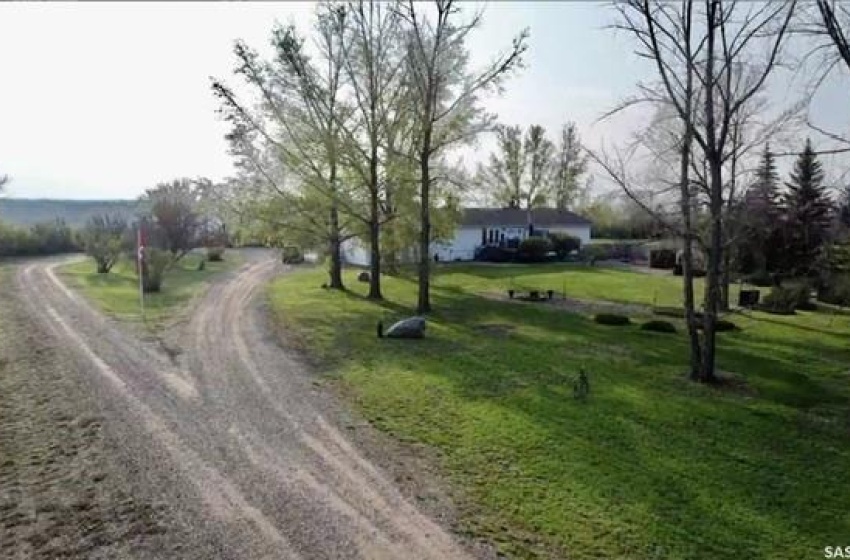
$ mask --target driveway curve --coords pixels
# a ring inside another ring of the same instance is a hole
[[[168,516],[181,543],[167,557],[302,560],[345,559],[440,560],[468,558],[468,554],[449,533],[411,504],[382,470],[368,461],[324,413],[326,398],[314,387],[313,379],[296,357],[281,348],[266,326],[261,291],[269,280],[282,272],[282,265],[268,253],[249,253],[245,264],[212,285],[183,320],[157,339],[103,316],[61,282],[54,269],[62,260],[33,261],[16,267],[15,292],[26,311],[57,342],[68,349],[98,403],[110,436],[120,446],[121,463],[157,500],[168,504]],[[134,552],[133,557],[157,556],[156,552]]]

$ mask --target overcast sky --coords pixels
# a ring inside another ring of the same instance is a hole
[[[227,128],[215,115],[217,104],[208,88],[210,75],[232,81],[232,42],[239,37],[255,47],[265,47],[274,21],[292,21],[307,31],[313,9],[309,3],[138,3],[0,3],[0,172],[12,176],[8,194],[17,197],[75,198],[130,198],[161,181],[184,176],[226,177],[233,169],[222,137]],[[590,144],[622,142],[644,115],[638,114],[592,127],[597,117],[633,91],[637,81],[651,76],[651,68],[633,55],[630,40],[603,28],[614,17],[608,6],[586,2],[495,2],[488,4],[483,25],[470,44],[474,62],[482,62],[509,44],[511,37],[526,25],[532,31],[526,69],[508,83],[505,96],[485,102],[506,124],[543,124],[553,135],[565,120],[575,120]],[[815,117],[822,123],[846,125],[850,114],[847,81],[836,80],[821,93]],[[483,158],[491,144],[486,138],[470,159]],[[773,95],[781,102],[785,92],[777,90]]]

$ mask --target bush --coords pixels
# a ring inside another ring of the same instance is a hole
[[[206,259],[211,262],[219,262],[223,261],[224,247],[208,247],[206,250]]]
[[[172,256],[166,251],[154,248],[146,248],[145,261],[143,265],[143,292],[148,293],[159,292],[161,289],[164,272],[172,262]]]
[[[475,253],[475,260],[487,262],[498,262],[500,263],[513,261],[517,251],[495,246],[483,246]]]
[[[567,234],[555,232],[549,235],[553,250],[557,253],[559,259],[563,260],[574,251],[580,250],[581,246],[581,240],[578,238]]]
[[[530,237],[521,241],[517,253],[518,259],[524,262],[542,262],[546,260],[548,255],[553,249],[552,243],[548,238],[540,237]]]
[[[643,330],[666,333],[676,333],[677,331],[676,327],[671,323],[667,321],[659,320],[651,320],[641,325],[641,329]]]
[[[774,286],[758,307],[761,310],[769,313],[789,315],[794,313],[801,296],[799,288],[778,287]]]
[[[676,266],[676,251],[672,249],[656,249],[650,251],[649,258],[649,267],[657,269],[674,269]]]
[[[817,299],[825,303],[842,306],[850,306],[850,276],[842,275],[834,275],[825,281],[823,285],[819,289],[817,295]]]
[[[617,314],[601,313],[594,316],[594,321],[599,324],[615,326],[622,326],[631,324],[631,319],[627,316]]]

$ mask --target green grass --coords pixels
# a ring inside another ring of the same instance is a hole
[[[123,320],[141,321],[138,279],[133,262],[122,260],[107,274],[97,274],[92,259],[86,259],[64,265],[57,270],[61,278],[108,314]],[[145,319],[148,326],[156,328],[183,310],[190,300],[202,290],[216,274],[234,268],[242,261],[233,251],[225,253],[223,262],[207,262],[204,271],[196,270],[202,257],[198,254],[188,254],[165,274],[161,292],[145,294]]]
[[[404,441],[423,443],[437,449],[441,468],[460,498],[461,531],[494,541],[504,553],[517,558],[821,558],[824,546],[849,542],[850,534],[850,414],[848,381],[850,365],[850,317],[811,313],[782,318],[759,313],[734,319],[743,330],[719,334],[719,368],[746,382],[734,390],[699,386],[683,379],[687,355],[685,335],[647,332],[639,328],[596,325],[592,319],[530,304],[523,305],[480,298],[475,293],[503,289],[507,277],[544,289],[565,279],[571,296],[651,303],[656,289],[665,304],[678,304],[677,279],[601,269],[550,267],[474,267],[449,265],[435,278],[434,303],[437,310],[429,319],[427,339],[419,341],[378,340],[374,323],[407,315],[415,298],[415,283],[406,278],[385,280],[386,303],[365,301],[366,285],[355,281],[356,272],[346,273],[350,294],[321,290],[322,272],[306,271],[282,277],[270,288],[269,297],[279,320],[290,328],[374,425]],[[591,395],[584,403],[573,398],[572,381],[580,366],[589,371]]]
[[[618,302],[661,306],[682,305],[682,279],[671,274],[649,274],[608,267],[553,263],[553,264],[527,266],[511,264],[485,265],[450,264],[439,267],[434,282],[437,286],[473,292],[495,291],[504,293],[508,289],[551,289],[560,294],[565,292],[568,297],[580,299],[600,299]],[[701,302],[705,279],[699,278],[694,280],[697,300]],[[732,285],[731,300],[736,300],[738,286]]]

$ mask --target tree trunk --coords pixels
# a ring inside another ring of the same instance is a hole
[[[701,381],[706,382],[716,381],[715,371],[716,334],[715,329],[720,302],[720,271],[723,249],[722,194],[722,183],[721,164],[719,157],[710,159],[709,163],[711,174],[711,198],[710,202],[711,226],[706,280],[704,320],[703,364]]]
[[[381,285],[380,279],[381,271],[381,260],[380,239],[379,235],[380,227],[376,216],[369,225],[370,233],[371,256],[370,261],[370,274],[368,299],[382,300]]]
[[[420,227],[418,277],[418,295],[417,312],[421,314],[431,312],[430,293],[430,239],[431,235],[430,212],[430,168],[429,164],[430,148],[430,131],[426,131],[426,138],[420,160],[421,183],[420,188]]]
[[[728,311],[730,307],[731,262],[731,257],[728,248],[723,253],[721,273],[720,300],[719,306],[721,311]]]
[[[342,271],[341,238],[339,224],[339,215],[337,205],[333,201],[330,211],[329,252],[330,256],[329,273],[329,287],[332,289],[344,290],[344,286],[342,278]]]
[[[690,366],[689,377],[693,380],[700,380],[702,367],[700,337],[695,312],[695,305],[693,275],[693,241],[692,210],[689,175],[690,155],[692,140],[691,124],[686,122],[680,158],[680,183],[681,197],[680,202],[685,234],[684,239],[682,263],[683,281],[683,295],[685,311],[685,318],[688,332],[690,347]]]
[[[377,141],[373,140],[370,161],[370,216],[369,231],[371,251],[370,266],[370,277],[368,298],[375,300],[383,299],[381,291],[381,261],[380,228],[379,187]]]

